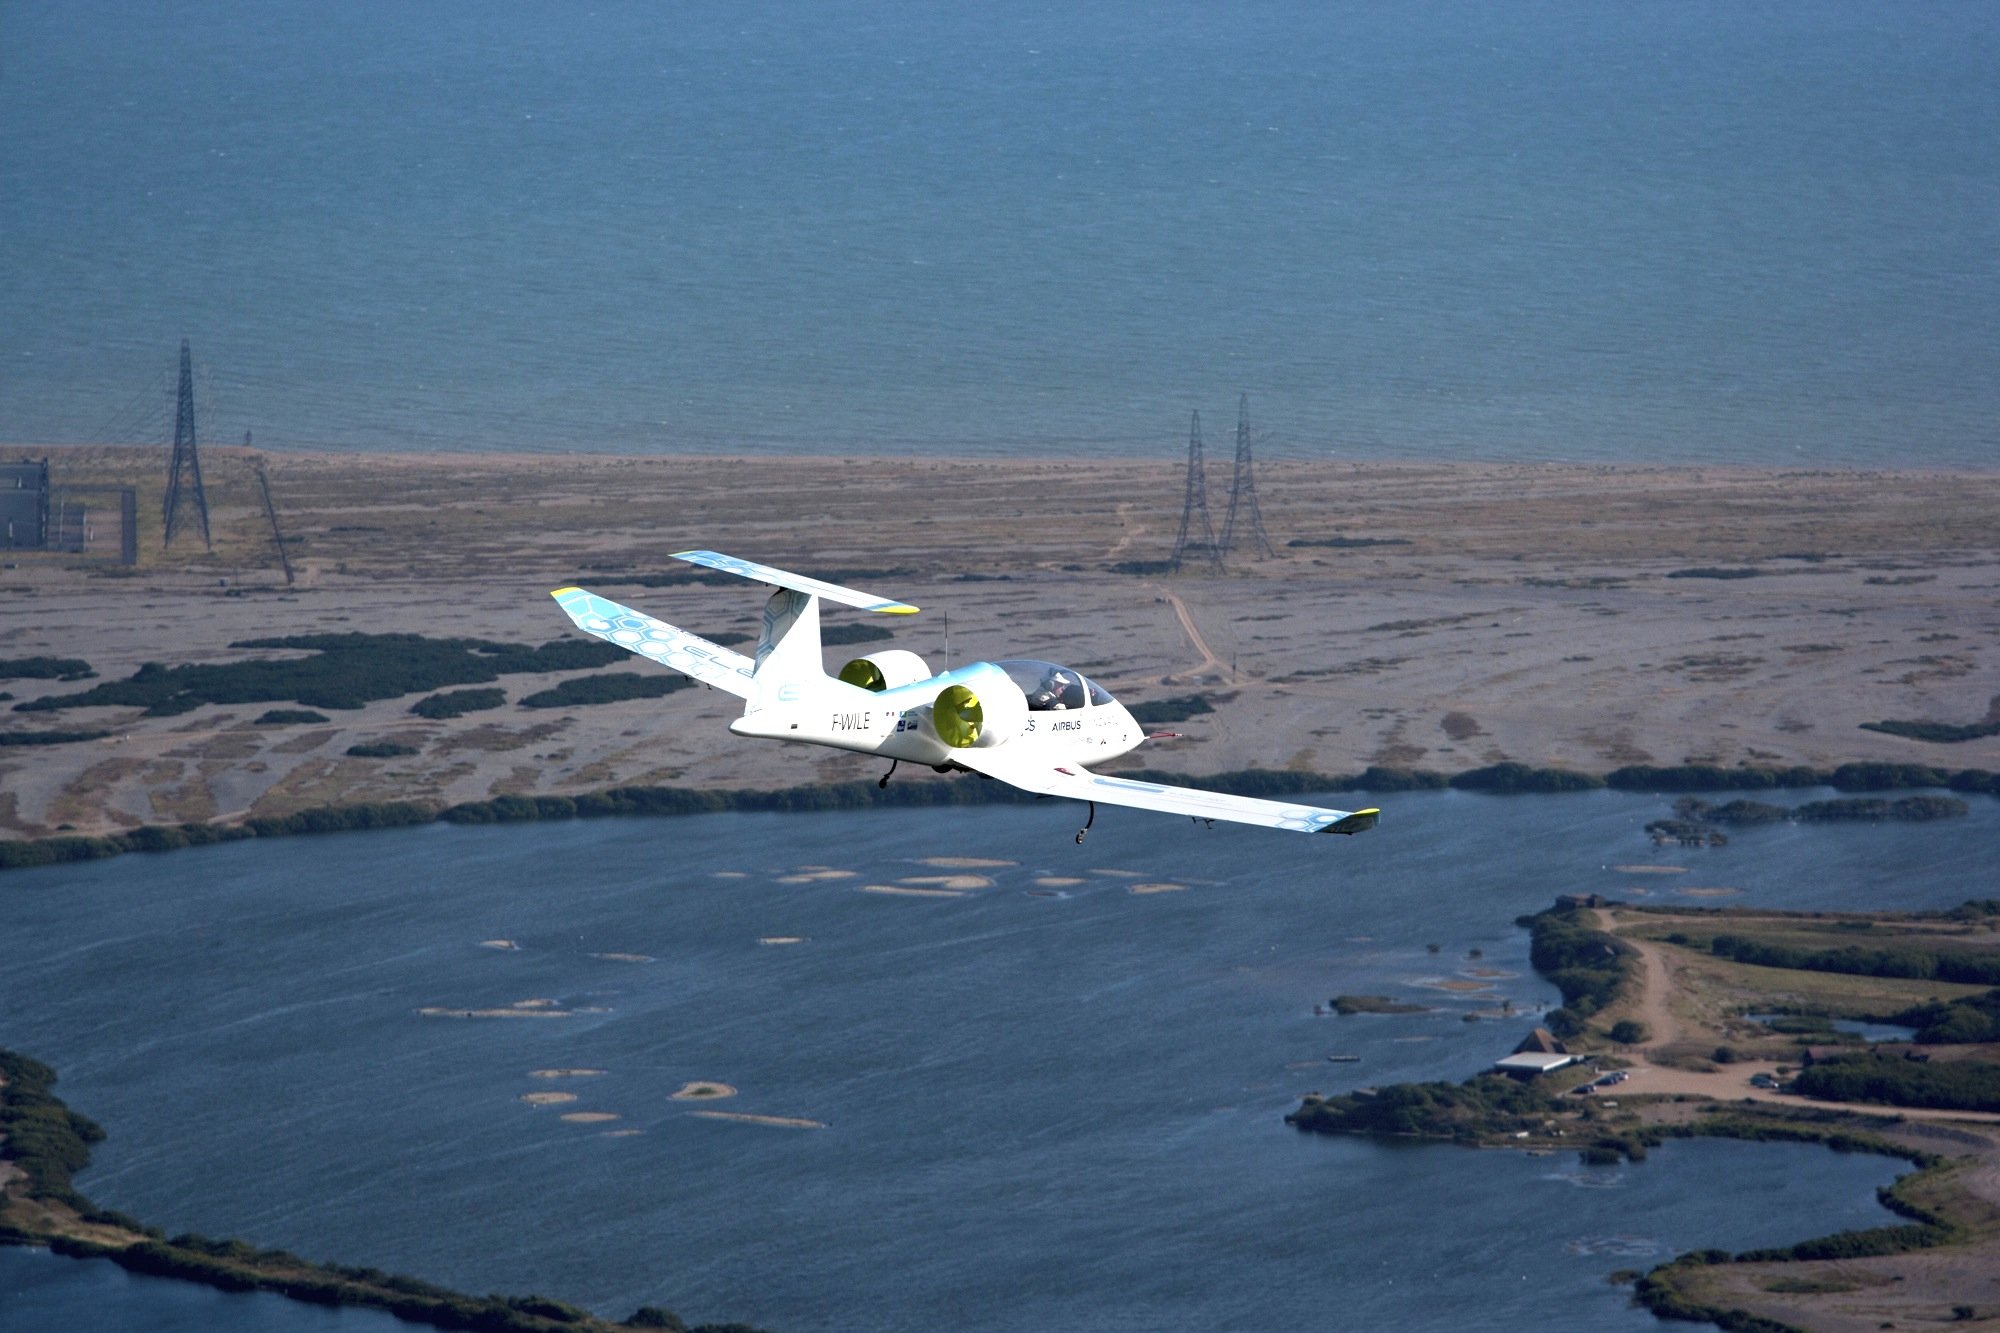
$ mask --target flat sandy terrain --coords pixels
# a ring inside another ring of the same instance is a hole
[[[141,564],[120,569],[107,523],[102,558],[18,554],[0,574],[0,657],[81,656],[108,680],[150,663],[219,662],[260,655],[229,644],[250,637],[360,629],[541,643],[573,632],[546,592],[575,581],[700,633],[755,632],[762,596],[755,586],[637,587],[630,577],[685,571],[668,554],[697,545],[839,579],[924,607],[917,619],[874,617],[935,666],[997,656],[1047,657],[1082,668],[1128,703],[1199,693],[1218,708],[1117,764],[1199,774],[1253,766],[1344,773],[1381,763],[1457,771],[1506,759],[1599,772],[1630,763],[1814,764],[1881,759],[2000,770],[2000,736],[1941,746],[1858,729],[1881,718],[1976,723],[2000,710],[2000,473],[1876,473],[1566,466],[1260,463],[1257,490],[1275,555],[1167,576],[1114,569],[1169,556],[1181,515],[1182,464],[709,458],[262,455],[299,581],[284,585],[246,450],[204,452],[216,550],[186,536],[160,549],[166,450],[49,449],[57,482],[138,485]],[[876,777],[883,765],[857,756],[739,741],[724,730],[736,701],[709,691],[563,711],[513,706],[560,676],[503,676],[509,706],[440,723],[411,716],[412,696],[331,714],[326,726],[253,726],[270,704],[207,707],[173,718],[139,718],[134,708],[0,714],[0,731],[110,729],[107,741],[0,749],[0,836],[283,813],[305,805],[401,798],[462,801],[506,793],[572,793],[628,783],[750,787]],[[348,745],[389,739],[419,747],[414,758],[348,759]],[[0,681],[19,701],[86,687],[42,680]],[[1222,525],[1229,469],[1211,458],[1211,514]],[[1678,570],[1756,569],[1754,578],[1668,577]],[[828,607],[829,627],[869,617]],[[832,671],[856,650],[828,649]]]

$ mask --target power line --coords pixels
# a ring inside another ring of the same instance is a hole
[[[1184,508],[1170,564],[1172,570],[1179,573],[1185,555],[1191,551],[1198,555],[1204,555],[1212,567],[1219,571],[1222,567],[1221,554],[1217,547],[1206,499],[1206,486],[1199,413],[1196,409],[1191,416]],[[1199,539],[1191,542],[1197,514],[1199,523]]]
[[[198,514],[205,547],[212,551],[208,510],[201,475],[196,443],[193,375],[189,342],[183,338],[181,345],[174,442],[164,506],[164,546],[170,546],[178,529],[180,512],[183,506],[183,475],[189,476],[191,489],[187,497]]]
[[[1257,558],[1273,558],[1275,553],[1263,526],[1255,488],[1247,399],[1246,393],[1240,397],[1234,470],[1229,504],[1220,545],[1223,552],[1233,551],[1239,511],[1243,511]]]

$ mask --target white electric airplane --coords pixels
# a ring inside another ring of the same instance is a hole
[[[830,677],[822,664],[819,599],[892,615],[915,614],[917,607],[710,551],[677,552],[675,558],[772,586],[754,660],[579,587],[561,588],[550,594],[582,630],[745,700],[745,712],[729,726],[736,735],[821,745],[891,759],[930,765],[939,771],[973,771],[1037,794],[1085,800],[1091,807],[1079,844],[1093,821],[1097,802],[1304,832],[1356,833],[1375,826],[1378,810],[1342,811],[1123,779],[1091,772],[1084,764],[1126,754],[1148,738],[1123,705],[1079,672],[1047,662],[1023,660],[979,661],[934,676],[920,656],[902,649],[886,649],[853,659]]]

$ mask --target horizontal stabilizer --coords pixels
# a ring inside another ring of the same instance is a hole
[[[953,761],[1017,787],[1039,794],[1187,815],[1199,819],[1217,819],[1291,831],[1351,834],[1373,827],[1380,813],[1377,809],[1349,812],[1099,775],[1075,764],[1057,764],[1030,755],[1008,756],[1004,749],[966,749],[954,752]]]
[[[750,697],[755,664],[747,657],[606,598],[575,586],[552,591],[552,596],[580,629],[704,683],[744,698]]]
[[[674,558],[769,585],[820,597],[832,602],[880,613],[902,615],[915,614],[920,609],[915,606],[708,550],[693,550],[673,554]]]

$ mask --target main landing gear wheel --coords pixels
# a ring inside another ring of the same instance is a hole
[[[1088,802],[1089,811],[1086,823],[1083,829],[1078,831],[1075,837],[1075,842],[1080,845],[1084,842],[1086,834],[1094,822],[1095,806],[1094,802]]]

